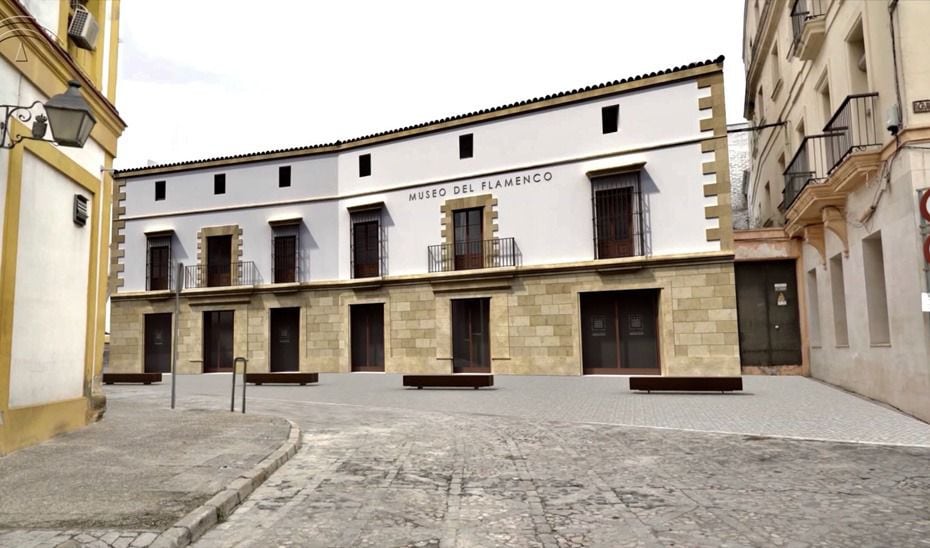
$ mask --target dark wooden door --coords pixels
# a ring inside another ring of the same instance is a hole
[[[351,359],[352,371],[384,371],[384,316],[383,303],[353,305],[350,309],[351,333]]]
[[[455,270],[483,268],[483,208],[473,208],[455,211],[453,215],[454,233]]]
[[[453,373],[491,373],[490,348],[489,305],[490,299],[486,298],[477,299],[458,299],[452,300],[452,339]]]
[[[735,265],[739,336],[741,364],[757,366],[782,365],[798,365],[802,364],[800,326],[795,261],[742,262]]]
[[[283,236],[274,236],[274,283],[291,283],[296,281],[297,247],[297,236],[293,235],[287,235]]]
[[[227,286],[231,285],[231,251],[232,237],[227,235],[225,236],[213,236],[207,238],[207,285],[211,287],[220,286]]]
[[[146,314],[144,322],[144,372],[151,373],[170,373],[171,369],[172,337],[172,313],[160,313],[158,314]]]
[[[353,252],[354,274],[355,278],[375,277],[380,275],[379,262],[380,258],[379,239],[379,223],[376,219],[371,221],[357,222],[353,223]]]
[[[233,339],[234,311],[211,311],[203,313],[204,328],[203,339],[203,355],[204,359],[203,368],[204,373],[213,372],[231,371],[233,366]]]
[[[149,290],[164,290],[169,289],[169,278],[170,248],[166,245],[154,245],[149,247]]]
[[[633,206],[634,194],[632,186],[610,189],[598,190],[595,197],[596,203],[598,258],[612,258],[634,256],[635,250],[633,223]]]
[[[299,338],[300,308],[275,308],[270,310],[270,371],[276,372],[299,371]]]
[[[658,338],[658,290],[625,291],[586,293],[581,295],[582,353],[583,369],[585,374],[660,374]]]

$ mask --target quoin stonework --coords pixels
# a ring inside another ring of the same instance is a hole
[[[111,370],[115,372],[169,371],[176,328],[178,373],[229,371],[236,356],[247,357],[250,371],[491,372],[505,374],[573,375],[588,374],[736,375],[740,373],[722,59],[711,60],[338,143],[119,171],[114,235]],[[181,291],[176,314],[175,289]]]

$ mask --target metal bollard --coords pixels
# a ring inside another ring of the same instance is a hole
[[[234,412],[235,396],[236,372],[236,365],[241,361],[243,364],[242,380],[243,384],[242,391],[242,413],[245,414],[246,410],[246,387],[247,359],[243,357],[236,357],[234,360],[234,365],[232,371],[232,383],[230,407],[230,412]]]

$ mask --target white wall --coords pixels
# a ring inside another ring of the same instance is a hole
[[[39,24],[57,35],[59,28],[59,16],[61,3],[57,0],[22,0],[22,2],[32,16],[36,19]]]
[[[647,232],[647,253],[655,255],[719,251],[719,242],[706,242],[706,229],[718,226],[717,221],[704,219],[704,206],[716,204],[716,198],[704,198],[702,186],[715,180],[702,174],[702,163],[713,160],[713,154],[703,154],[698,143],[659,148],[655,146],[702,138],[699,121],[708,114],[698,110],[698,98],[708,93],[689,81],[551,110],[334,154],[127,179],[124,291],[145,290],[146,232],[172,228],[177,235],[172,256],[188,265],[196,263],[196,234],[202,227],[235,224],[243,228],[243,261],[255,261],[266,284],[271,281],[271,220],[297,216],[304,219],[300,236],[302,261],[309,261],[309,276],[302,276],[304,282],[350,278],[350,227],[347,207],[381,201],[387,205],[383,216],[387,237],[387,275],[421,274],[428,271],[427,246],[441,244],[441,205],[445,200],[468,195],[491,194],[498,200],[498,238],[514,237],[525,265],[592,260],[594,255],[590,171],[645,161],[642,186]],[[602,135],[601,107],[620,104],[620,132]],[[458,135],[474,133],[474,158],[458,159]],[[372,176],[358,178],[358,155],[372,153]],[[292,187],[278,188],[279,165],[292,165]],[[216,173],[226,173],[226,195],[213,195],[213,178]],[[166,180],[166,200],[154,201],[154,182]],[[529,177],[530,184],[504,186],[504,180]],[[617,154],[617,150],[654,149],[632,154]]]
[[[79,227],[72,222],[73,197],[78,192],[91,199],[90,194],[27,151],[24,155],[15,295],[10,381],[10,403],[12,407],[35,405],[78,397],[82,395],[86,338],[88,279],[91,228],[96,219],[90,218],[84,227]]]

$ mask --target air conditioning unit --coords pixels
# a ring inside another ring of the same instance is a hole
[[[68,29],[68,35],[77,46],[83,49],[94,50],[99,28],[97,23],[89,11],[83,5],[76,5]]]

